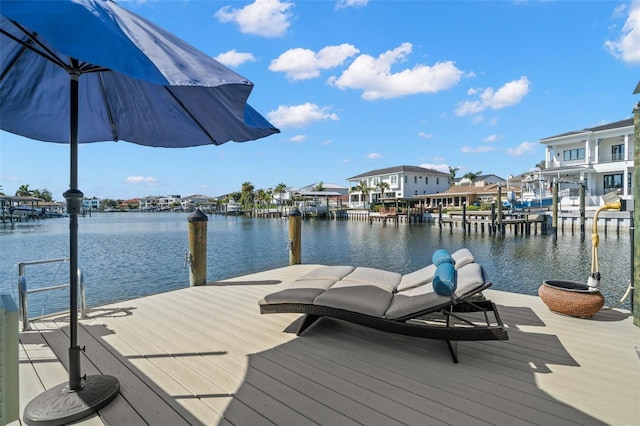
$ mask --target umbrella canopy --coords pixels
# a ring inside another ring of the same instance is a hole
[[[71,423],[97,411],[116,397],[120,386],[116,378],[104,375],[80,377],[80,348],[77,341],[78,258],[77,236],[78,220],[83,194],[78,189],[77,168],[79,143],[123,140],[147,146],[179,147],[249,141],[277,133],[277,129],[246,103],[253,87],[252,83],[163,29],[107,0],[3,1],[0,10],[0,129],[33,139],[70,144],[70,188],[65,194],[69,216],[70,318],[69,382],[47,390],[26,405],[23,418],[29,424],[49,425]]]
[[[32,139],[69,144],[71,137],[69,123],[70,110],[69,93],[69,75],[79,75],[78,143],[123,140],[148,146],[179,147],[249,141],[279,132],[246,102],[253,87],[251,82],[168,32],[110,1],[99,0],[51,1],[2,1],[0,23],[2,38],[0,81],[0,128]]]

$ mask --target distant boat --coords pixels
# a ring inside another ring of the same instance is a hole
[[[241,215],[242,213],[241,204],[237,203],[237,202],[232,200],[227,203],[224,204],[224,213],[228,215]]]
[[[311,215],[319,215],[326,214],[328,210],[326,205],[321,203],[311,202],[306,203],[300,203],[299,208],[302,214]]]
[[[503,201],[503,207],[515,210],[542,208],[546,208],[552,206],[553,202],[553,195],[540,194],[535,191],[527,193],[528,192],[523,193],[521,198],[517,198],[514,191],[507,192],[507,201]]]

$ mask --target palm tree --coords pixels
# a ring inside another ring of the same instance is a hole
[[[279,202],[280,200],[281,210],[283,206],[281,202],[282,200],[282,195],[286,193],[286,185],[283,183],[279,183],[275,188],[273,192],[277,195]]]
[[[469,172],[464,175],[463,178],[467,178],[468,179],[473,183],[477,178],[479,176],[482,174],[482,171],[478,171],[476,172]]]
[[[269,197],[268,192],[263,189],[258,189],[255,194],[256,196],[256,200],[258,204],[258,209],[262,209],[262,207],[268,203]]]
[[[459,169],[458,167],[453,168],[449,166],[449,185],[452,186],[453,186],[455,179],[456,174]]]
[[[376,189],[377,187],[381,194],[380,198],[383,198],[384,196],[385,190],[391,189],[388,183],[388,182],[383,181],[379,181],[376,185]]]
[[[325,187],[324,189],[323,182],[321,181],[314,186],[314,191],[318,191],[319,192],[324,191]]]
[[[541,161],[535,165],[535,167],[541,169],[539,170],[544,170],[546,167],[546,162],[547,161],[543,160]]]
[[[360,192],[361,196],[361,197],[360,201],[364,203],[366,209],[366,199],[370,193],[371,189],[368,185],[366,180],[360,180],[356,186],[352,188],[352,192]]]
[[[33,192],[29,189],[29,185],[28,184],[26,185],[21,185],[18,189],[15,194],[17,196],[31,196]]]
[[[253,197],[254,185],[247,181],[242,184],[241,191],[240,201],[242,205],[243,209],[251,207],[253,202]]]

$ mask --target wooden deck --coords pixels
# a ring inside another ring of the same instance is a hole
[[[121,394],[97,415],[80,423],[88,425],[179,425],[184,424],[261,425],[350,424],[381,425],[435,425],[530,424],[553,425],[632,425],[640,419],[640,332],[627,311],[602,311],[589,321],[552,314],[537,297],[488,290],[484,294],[496,302],[505,323],[509,326],[510,341],[459,342],[460,364],[453,364],[444,342],[394,335],[331,319],[322,319],[299,338],[293,332],[299,316],[290,314],[260,315],[256,300],[318,265],[298,265],[240,277],[204,287],[189,288],[91,309],[89,318],[80,321],[79,344],[87,348],[82,360],[83,374],[112,374],[120,379]],[[69,380],[62,362],[68,356],[67,318],[59,317],[34,322],[35,331],[20,333],[20,410],[43,390]]]

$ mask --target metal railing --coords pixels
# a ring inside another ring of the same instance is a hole
[[[19,312],[20,317],[22,320],[22,331],[27,331],[32,330],[29,323],[28,302],[28,295],[46,291],[62,289],[70,287],[70,284],[65,284],[40,288],[31,290],[28,290],[26,276],[26,266],[62,262],[68,262],[70,258],[59,258],[53,259],[22,262],[18,263],[18,276]],[[80,314],[81,318],[85,318],[87,314],[84,279],[81,271],[78,267],[77,271],[80,294]]]

